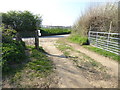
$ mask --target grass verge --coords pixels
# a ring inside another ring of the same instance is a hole
[[[88,49],[89,50],[93,51],[97,53],[106,57],[108,57],[114,60],[119,61],[120,61],[120,56],[115,54],[101,49],[88,45],[84,45],[83,47]]]
[[[44,76],[46,76],[52,71],[53,65],[51,60],[49,60],[49,58],[44,54],[42,53],[45,52],[41,47],[40,47],[39,51],[35,49],[32,47],[30,47],[31,51],[31,55],[30,58],[32,59],[27,65],[28,69],[29,67],[30,69],[35,71],[35,74],[40,75],[43,73]]]
[[[10,73],[8,73],[4,76],[3,77],[3,87],[6,87],[6,83],[11,87],[16,88],[14,87],[18,88],[19,87],[24,88],[28,87],[26,88],[42,87],[46,87],[50,85],[46,84],[50,82],[49,81],[45,81],[45,78],[49,77],[49,76],[53,71],[53,62],[50,60],[49,59],[44,53],[45,52],[42,48],[41,46],[39,50],[33,49],[35,48],[31,46],[27,46],[28,51],[27,55],[28,53],[27,57],[29,57],[21,63],[14,65],[13,64],[13,68],[12,68]],[[44,84],[44,86],[40,86],[43,84]]]
[[[73,34],[67,38],[68,40],[68,41],[82,45],[85,44],[89,43],[87,41],[87,38],[86,37],[82,37],[79,35],[75,35]]]
[[[68,40],[68,41],[73,43],[77,43],[78,44],[83,45],[84,48],[88,48],[87,49],[95,52],[106,57],[108,57],[114,60],[119,61],[120,61],[120,56],[115,54],[108,51],[106,51],[102,49],[100,49],[86,44],[90,44],[89,43],[86,37],[81,37],[78,35],[72,35],[66,39]]]

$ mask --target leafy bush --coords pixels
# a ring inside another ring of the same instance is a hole
[[[25,48],[23,44],[24,44],[24,42],[20,42],[13,40],[12,39],[11,43],[3,43],[2,50],[2,63],[3,71],[5,71],[9,70],[10,65],[18,63],[20,63],[22,59],[23,60],[25,57]]]
[[[22,59],[23,60],[25,57],[25,43],[21,41],[17,41],[12,39],[13,35],[14,32],[15,34],[15,30],[9,29],[11,28],[7,29],[6,29],[4,25],[1,27],[2,33],[2,60],[1,65],[2,63],[3,72],[5,72],[9,71],[11,65],[14,64],[20,63]]]
[[[35,15],[32,13],[28,11],[9,11],[6,13],[1,13],[2,15],[2,23],[6,24],[6,26],[10,26],[17,31],[16,38],[18,41],[22,41],[22,39],[20,33],[20,32],[29,31],[36,32],[34,31],[38,28],[37,27],[41,25],[42,19],[41,21],[41,16],[37,15]]]
[[[21,32],[20,33],[23,38],[35,37],[35,32],[33,31],[23,31]]]
[[[36,26],[38,23],[38,27],[41,23],[43,21],[41,20],[41,16],[37,15],[35,15],[29,11],[9,11],[6,13],[2,13],[2,22],[7,25],[9,25],[18,32],[23,31],[34,31],[38,28]]]

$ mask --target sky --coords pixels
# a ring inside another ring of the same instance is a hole
[[[33,13],[34,14],[40,14],[42,17],[42,25],[46,25],[59,26],[72,26],[80,15],[91,5],[93,5],[97,3],[98,4],[100,2],[110,2],[115,0],[1,0],[0,3],[1,3],[0,6],[0,12],[6,12],[12,10],[18,10],[22,11],[27,10]]]

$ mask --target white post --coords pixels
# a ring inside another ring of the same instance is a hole
[[[38,36],[41,36],[40,30],[38,30]]]

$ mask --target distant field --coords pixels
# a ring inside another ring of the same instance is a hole
[[[71,33],[71,30],[67,28],[42,28],[41,30],[42,36],[55,35],[67,34]]]
[[[71,29],[65,28],[42,28],[40,29],[41,31],[41,35],[44,36],[57,35],[67,34],[71,33]],[[22,37],[34,37],[35,36],[35,32],[21,32]]]

